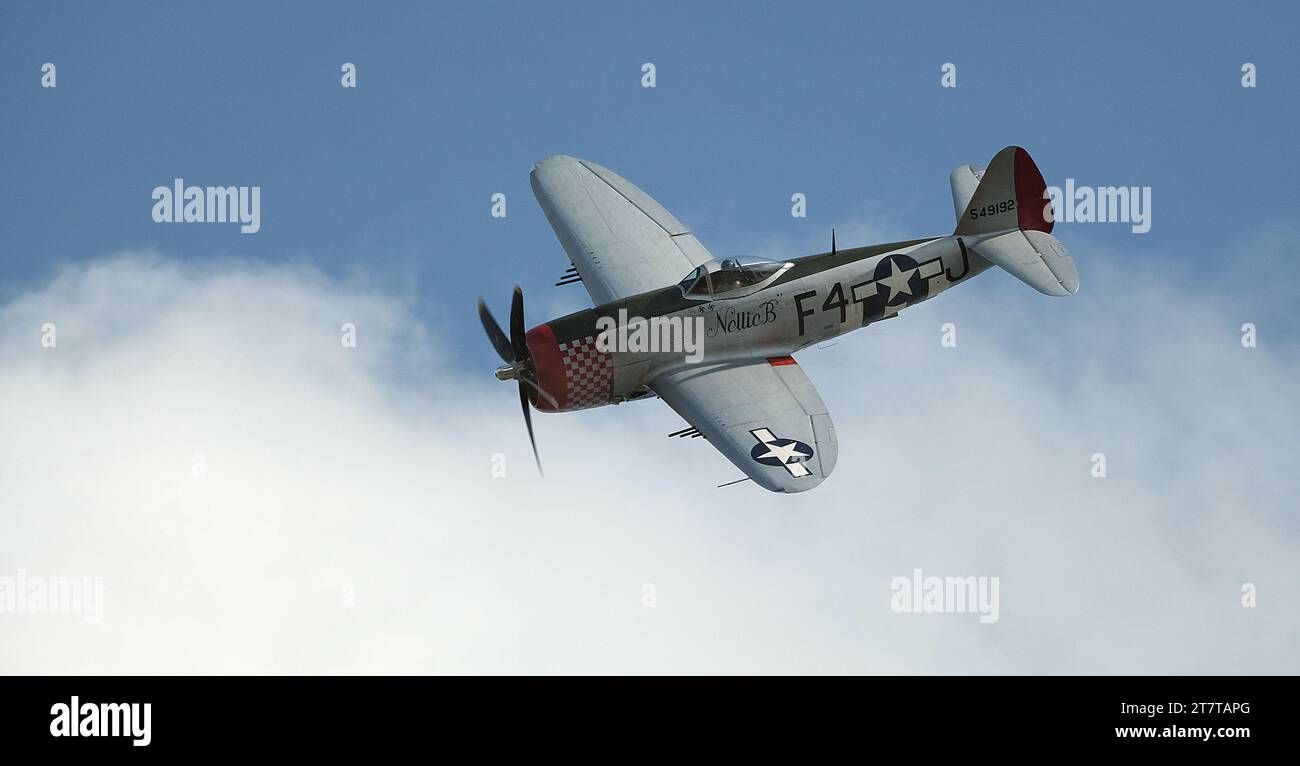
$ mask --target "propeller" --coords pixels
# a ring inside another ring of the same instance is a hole
[[[509,336],[503,331],[481,298],[477,301],[478,311],[481,322],[495,351],[505,364],[496,370],[496,377],[501,380],[517,380],[519,384],[519,398],[530,441],[539,472],[543,475],[540,459],[537,449],[531,420],[529,388],[554,407],[558,406],[556,400],[539,386],[531,354],[527,348],[522,291],[517,285],[513,293],[509,325],[510,329]]]

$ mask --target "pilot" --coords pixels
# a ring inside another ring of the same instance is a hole
[[[720,267],[717,273],[712,276],[716,292],[721,292],[745,286],[740,263],[733,259],[726,259],[720,262]]]

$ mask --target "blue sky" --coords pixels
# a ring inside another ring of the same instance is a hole
[[[176,258],[312,262],[327,271],[409,289],[428,320],[454,330],[473,328],[472,299],[481,292],[500,307],[515,280],[534,296],[531,323],[544,305],[582,305],[581,289],[549,286],[567,264],[527,186],[532,162],[554,152],[589,157],[628,176],[688,222],[716,255],[754,251],[775,240],[797,250],[822,246],[830,228],[860,225],[902,237],[947,233],[953,224],[946,174],[955,164],[986,161],[1005,144],[1026,145],[1051,183],[1152,186],[1154,230],[1139,238],[1119,224],[1088,227],[1086,242],[1141,259],[1169,258],[1215,265],[1215,252],[1264,228],[1296,231],[1296,5],[1288,3],[1165,6],[1160,4],[902,3],[871,7],[860,3],[625,4],[555,3],[362,4],[7,4],[0,13],[0,146],[4,146],[0,262],[8,291],[47,278],[57,266],[128,248],[153,248]],[[262,185],[262,231],[242,236],[234,226],[169,226],[152,222],[150,190],[179,176],[196,185]],[[1086,283],[1088,260],[1070,226],[1057,232],[1078,254]],[[341,63],[358,65],[357,89],[339,87]],[[489,217],[490,194],[507,194],[508,218]],[[57,64],[58,89],[39,87],[40,66]],[[793,192],[808,195],[807,219],[788,215]],[[1240,66],[1257,64],[1259,88],[1240,87]],[[957,64],[958,88],[940,88],[940,66]],[[640,88],[641,63],[657,65],[657,88]]]

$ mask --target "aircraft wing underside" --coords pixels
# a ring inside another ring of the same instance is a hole
[[[692,233],[659,203],[619,175],[590,161],[564,156],[554,156],[538,162],[530,177],[536,198],[593,301],[597,305],[672,285],[712,257]]]
[[[650,384],[653,390],[749,478],[769,491],[800,492],[816,487],[831,473],[837,459],[837,445],[834,427],[823,401],[802,369],[789,357],[714,364],[687,365],[660,375]]]

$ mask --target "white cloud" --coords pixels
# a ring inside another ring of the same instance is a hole
[[[773,496],[749,485],[714,489],[739,473],[702,443],[664,439],[680,422],[662,403],[648,402],[562,416],[534,416],[548,478],[535,478],[513,391],[453,357],[482,338],[451,339],[417,321],[411,301],[302,269],[224,262],[197,269],[155,256],[120,256],[76,268],[0,307],[0,572],[104,577],[103,621],[91,624],[70,615],[0,614],[0,673],[335,672],[1209,672],[1300,672],[1295,653],[1300,621],[1294,602],[1300,546],[1293,523],[1296,356],[1275,346],[1241,349],[1234,310],[1183,283],[1164,284],[1151,269],[1080,256],[1085,290],[1072,300],[1049,300],[995,272],[828,349],[800,354],[835,415],[842,447],[836,474],[813,493]],[[920,567],[928,574],[1001,577],[1000,622],[982,626],[974,615],[904,615],[889,610],[890,580]],[[958,324],[958,348],[939,347],[939,324]],[[41,323],[57,324],[58,348],[40,348]],[[1092,453],[1106,453],[1109,478],[1089,477]],[[1258,585],[1259,607],[1239,606],[1243,582]],[[339,326],[357,324],[359,347],[341,347]],[[507,455],[508,478],[491,478],[491,454]],[[654,583],[657,607],[642,608],[642,584]]]

